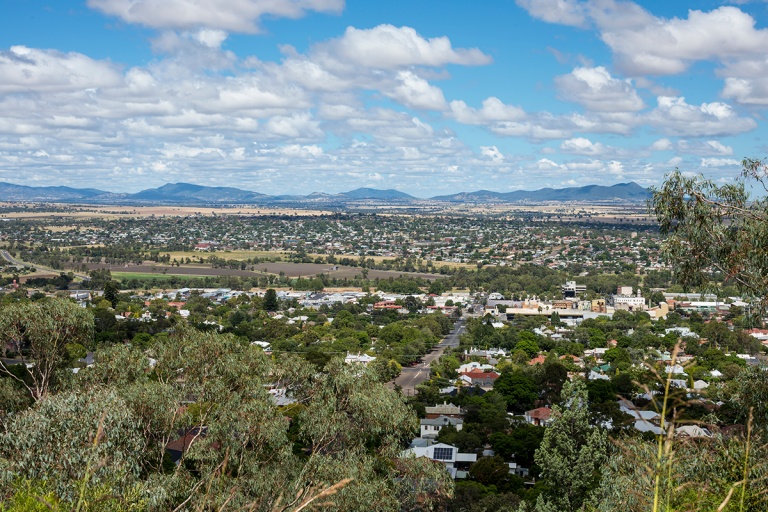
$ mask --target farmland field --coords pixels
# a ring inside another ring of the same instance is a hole
[[[140,279],[147,279],[168,280],[174,277],[184,279],[190,279],[198,277],[207,277],[205,276],[189,275],[171,274],[173,273],[165,274],[159,274],[124,272],[112,272],[112,277],[119,280],[124,279],[129,279],[133,278]]]
[[[289,277],[312,277],[320,273],[326,274],[330,277],[352,279],[363,271],[359,268],[339,266],[333,271],[329,270],[331,266],[326,264],[311,264],[280,262],[274,263],[261,263],[248,266],[249,270],[253,266],[254,271],[246,270],[219,268],[213,268],[201,265],[197,266],[185,265],[173,267],[167,265],[146,263],[142,265],[134,265],[130,266],[90,263],[86,264],[89,270],[100,269],[109,269],[114,275],[119,274],[139,278],[150,278],[163,276],[162,270],[167,269],[166,275],[207,277],[208,276],[231,276],[246,277],[261,276],[269,274],[277,275],[282,271]],[[415,272],[408,272],[373,270],[369,270],[368,279],[396,277],[405,274],[431,280],[438,279],[441,275]],[[262,270],[266,269],[266,273]]]
[[[264,275],[263,273],[230,269],[212,268],[209,266],[188,266],[172,267],[168,265],[146,263],[142,265],[133,265],[129,266],[88,263],[86,265],[89,270],[100,269],[109,269],[113,274],[125,274],[131,277],[142,278],[147,278],[160,277],[164,275],[162,271],[167,269],[165,275],[171,275],[195,277],[236,276],[241,277],[250,277]]]
[[[286,258],[290,253],[283,251],[254,251],[236,250],[234,251],[212,251],[208,252],[192,251],[170,251],[163,254],[170,254],[171,259],[181,260],[183,258],[197,259],[201,257],[206,258],[211,255],[228,260],[230,259],[240,261],[256,257],[263,258],[272,258],[279,257]],[[476,269],[476,266],[465,263],[450,262],[444,261],[434,261],[436,267],[444,266],[453,267],[464,267]],[[366,259],[373,259],[377,264],[387,260],[393,260],[393,257],[377,256],[366,256]],[[320,257],[327,258],[326,254],[308,253],[308,256],[315,258]],[[336,255],[337,258],[349,257],[356,259],[360,257],[356,256]],[[258,264],[255,266],[260,266],[263,264]]]
[[[68,207],[68,211],[61,212],[41,211],[17,212],[0,212],[1,217],[23,219],[59,219],[63,218],[78,219],[86,219],[90,218],[109,219],[127,218],[192,216],[196,215],[207,216],[217,215],[232,216],[251,216],[255,215],[266,216],[317,216],[328,215],[332,213],[321,209],[303,209],[268,206],[226,208],[222,206],[218,208],[208,208],[197,206],[131,206],[109,205],[90,205],[86,206],[74,206]],[[0,202],[0,206],[9,206],[9,203]],[[54,207],[62,207],[55,204]]]

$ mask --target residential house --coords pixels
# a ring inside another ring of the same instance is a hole
[[[420,420],[420,436],[423,438],[432,438],[436,437],[441,429],[448,426],[454,426],[458,432],[461,430],[463,425],[463,420],[460,418],[455,418],[442,415],[433,419],[428,419],[430,418]]]
[[[623,401],[620,405],[620,410],[625,413],[633,417],[634,425],[636,429],[642,432],[647,432],[649,431],[657,435],[661,435],[662,431],[660,427],[661,415],[654,411],[642,410],[636,409],[633,404]]]
[[[675,436],[701,437],[711,437],[712,434],[707,430],[697,425],[684,425],[675,429]]]
[[[702,380],[698,380],[694,382],[693,389],[699,391],[705,389],[710,386],[709,385],[709,384]]]
[[[489,364],[482,364],[478,362],[470,362],[460,366],[457,370],[458,374],[466,373],[470,371],[475,369],[486,370],[493,370],[493,366]]]
[[[418,439],[413,442],[410,448],[401,453],[401,457],[426,457],[436,462],[443,463],[454,480],[457,476],[457,472],[461,469],[468,469],[469,465],[477,461],[477,454],[462,453],[454,446],[442,443],[434,443],[434,441],[426,439]]]
[[[552,410],[547,407],[542,407],[530,411],[526,411],[524,415],[526,422],[532,425],[537,426],[546,426],[550,424],[552,420]]]
[[[466,381],[472,386],[477,385],[481,387],[492,387],[494,382],[500,375],[494,372],[484,372],[478,369],[474,369],[461,375],[462,379]]]
[[[348,353],[345,359],[345,363],[352,364],[360,364],[367,365],[376,359],[376,357],[370,356],[364,353],[363,354],[357,353],[359,354],[354,354]]]
[[[572,363],[579,366],[584,366],[583,362],[579,357],[571,355],[562,355],[561,357],[560,355],[560,360],[564,361],[568,360]]]
[[[452,418],[462,418],[464,412],[460,407],[453,404],[448,404],[445,400],[443,404],[437,404],[437,405],[425,408],[427,419],[435,419],[441,416]]]

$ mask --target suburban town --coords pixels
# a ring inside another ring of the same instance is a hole
[[[585,402],[582,427],[624,442],[651,442],[658,438],[724,442],[751,429],[749,414],[766,406],[739,392],[768,361],[768,330],[751,312],[760,306],[723,274],[709,272],[718,285],[714,290],[682,287],[662,251],[667,238],[656,228],[605,224],[453,217],[322,214],[317,215],[156,218],[13,219],[0,223],[0,253],[4,257],[2,309],[64,301],[93,316],[93,333],[81,342],[66,344],[66,356],[56,363],[77,379],[90,377],[118,347],[145,360],[145,371],[157,371],[163,344],[189,330],[222,336],[274,360],[297,356],[322,373],[339,363],[353,373],[364,371],[406,403],[419,422],[400,447],[399,458],[425,458],[443,467],[454,488],[453,497],[442,505],[449,510],[470,510],[482,503],[533,504],[548,487],[544,455],[537,455],[548,431],[562,415],[564,392],[581,392]],[[203,424],[167,437],[162,463],[180,464],[204,435]],[[12,377],[14,365],[35,365],[35,351],[20,337],[4,337],[3,363]],[[300,401],[291,383],[279,379],[263,383],[272,403],[289,418]],[[604,443],[594,461],[621,456]],[[675,397],[676,409],[660,407],[659,396]],[[296,440],[293,445],[311,453],[313,447]]]
[[[0,3],[0,512],[768,512],[768,0],[655,1],[651,0],[387,0],[7,0]]]

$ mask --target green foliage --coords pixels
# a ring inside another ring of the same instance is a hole
[[[746,439],[741,436],[725,437],[717,435],[710,439],[677,439],[668,461],[670,470],[664,470],[658,510],[737,511],[751,511],[766,510],[768,503],[765,490],[768,485],[768,469],[765,462],[768,457],[768,449],[763,438],[758,437],[751,440],[748,458]],[[658,454],[657,442],[624,440],[618,449],[614,450],[602,468],[602,479],[596,495],[597,512],[609,512],[623,510],[629,512],[645,512],[653,509],[654,491],[654,472],[649,469],[655,467]],[[744,477],[745,462],[748,469],[748,478],[743,509],[740,504],[741,482]]]
[[[492,457],[482,457],[475,462],[470,468],[469,472],[474,480],[485,486],[495,486],[498,490],[505,491],[515,484],[520,484],[512,479],[515,477],[509,473],[509,467],[501,456],[494,456]]]
[[[625,349],[621,348],[614,347],[607,350],[603,357],[604,361],[611,363],[611,365],[615,367],[620,363],[626,363],[631,364],[632,360],[629,354]]]
[[[448,444],[457,447],[461,452],[468,453],[477,453],[481,451],[483,446],[481,440],[477,435],[466,430],[457,431],[455,426],[448,426],[440,429],[439,433],[436,439],[437,442]]]
[[[331,359],[331,355],[323,353],[317,350],[312,350],[304,354],[304,358],[313,365],[320,371],[324,370],[324,369],[327,364]]]
[[[82,490],[88,497],[108,483],[113,494],[129,502],[139,486],[145,510],[172,510],[183,504],[194,510],[270,510],[280,501],[280,510],[293,510],[293,499],[304,499],[335,483],[344,483],[333,497],[335,511],[354,511],[366,508],[395,511],[418,502],[429,509],[434,500],[450,494],[452,485],[445,472],[426,459],[401,459],[402,440],[409,438],[417,425],[416,416],[400,396],[385,387],[374,370],[345,364],[340,357],[326,362],[324,373],[302,359],[288,355],[274,362],[259,349],[228,335],[198,331],[182,324],[169,336],[159,336],[148,351],[156,363],[150,367],[148,356],[136,347],[117,345],[98,350],[94,367],[85,368],[64,383],[72,390],[49,394],[30,409],[6,418],[7,432],[0,437],[0,457],[10,478],[0,482],[0,494],[14,495],[16,477],[33,483],[45,478],[55,483],[54,495],[71,510]],[[169,466],[165,447],[179,438],[179,430],[195,439],[183,449],[179,466]],[[277,382],[299,403],[279,409],[264,384]]]
[[[77,343],[72,343],[65,345],[65,366],[72,366],[76,364],[78,360],[86,357],[87,353],[86,349],[81,344]]]
[[[18,352],[27,347],[34,365],[26,370],[30,378],[28,382],[15,377],[27,390],[34,399],[40,399],[46,396],[58,380],[57,372],[69,362],[70,356],[67,350],[68,345],[89,346],[93,336],[94,324],[93,316],[86,310],[67,300],[56,300],[32,303],[17,303],[0,309],[0,344],[13,346]],[[0,373],[11,375],[4,366],[0,366]]]
[[[535,337],[528,332],[523,332],[520,336],[520,341],[515,345],[515,350],[522,350],[531,358],[538,354],[539,350],[539,346],[536,344]]]
[[[675,270],[675,278],[682,284],[706,290],[712,290],[711,269],[719,271],[742,292],[758,298],[759,308],[752,313],[764,313],[768,292],[768,198],[751,196],[746,185],[765,187],[767,175],[765,161],[744,159],[742,177],[734,182],[722,185],[701,176],[687,177],[677,170],[667,175],[662,187],[651,189],[653,196],[648,205],[649,212],[656,216],[662,234],[668,236],[663,248],[663,255]]]
[[[94,390],[84,393],[65,393],[47,396],[36,403],[35,407],[15,416],[7,425],[7,430],[0,438],[0,457],[9,463],[7,470],[18,477],[28,480],[45,480],[51,482],[52,490],[60,500],[75,501],[81,480],[93,478],[97,482],[103,479],[121,482],[123,488],[128,488],[136,483],[141,471],[142,450],[144,446],[135,420],[122,399],[113,391],[102,391]]]
[[[615,388],[611,381],[600,379],[588,381],[586,385],[590,403],[603,403],[617,400]]]
[[[755,424],[761,426],[768,426],[768,371],[761,367],[749,367],[740,371],[736,377],[717,393],[719,399],[724,401],[737,413],[736,421],[745,424],[751,408]]]
[[[604,461],[607,440],[605,432],[597,428],[590,428],[587,390],[583,381],[578,379],[571,382],[566,382],[562,390],[562,406],[554,406],[552,414],[555,419],[546,431],[540,447],[536,452],[535,459],[548,486],[548,490],[539,496],[536,506],[537,510],[575,511],[591,501],[592,490],[599,481],[597,473]]]
[[[543,371],[540,375],[540,385],[544,393],[545,398],[551,403],[557,400],[560,396],[564,385],[568,379],[567,370],[560,362],[544,362]]]
[[[118,292],[118,283],[112,280],[104,282],[104,299],[110,303],[113,308],[118,306],[118,300],[117,296]]]
[[[501,456],[506,460],[510,460],[513,456],[515,461],[519,466],[529,468],[534,464],[534,456],[543,439],[546,427],[530,425],[531,424],[523,423],[507,433],[503,432],[497,432],[492,434],[489,439],[492,447],[495,453]]]
[[[137,333],[132,340],[132,344],[141,349],[146,349],[150,347],[153,341],[153,337],[147,333]]]
[[[520,372],[515,372],[511,373],[503,373],[494,383],[494,390],[501,394],[506,401],[509,410],[521,412],[532,409],[534,403],[538,398],[538,387],[534,379]]]
[[[495,494],[499,491],[494,486],[488,487],[474,481],[457,482],[454,497],[448,505],[448,512],[517,512],[520,502],[520,498],[515,493]]]
[[[279,309],[279,305],[276,291],[271,288],[266,290],[263,301],[262,308],[266,311],[276,311]]]
[[[395,378],[401,373],[402,367],[398,362],[392,359],[388,360],[384,356],[379,356],[374,361],[369,364],[371,371],[375,372],[380,382],[385,383]]]

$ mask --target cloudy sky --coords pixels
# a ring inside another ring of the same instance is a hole
[[[442,0],[140,0],[2,0],[0,22],[0,181],[30,185],[63,185],[132,192],[174,181],[236,187],[272,194],[347,191],[361,186],[398,189],[420,197],[482,189],[502,191],[635,181],[643,185],[657,184],[674,167],[726,181],[738,175],[740,159],[768,157],[765,114],[768,107],[768,2],[697,2],[589,0],[485,0],[477,2]]]

